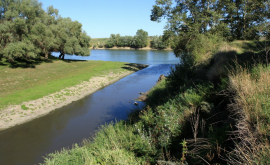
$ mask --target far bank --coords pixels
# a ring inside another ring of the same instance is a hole
[[[169,47],[165,49],[154,49],[150,47],[146,46],[148,47],[139,48],[125,47],[115,47],[117,46],[110,48],[106,48],[104,47],[100,48],[96,47],[96,48],[91,47],[90,49],[97,50],[107,50],[105,49],[112,50],[172,50],[170,51],[174,50]]]

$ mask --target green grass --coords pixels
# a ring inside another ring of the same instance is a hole
[[[54,60],[49,63],[42,63],[35,66],[35,68],[10,68],[8,63],[5,67],[5,65],[0,65],[0,109],[10,104],[17,104],[21,103],[25,101],[37,99],[49,94],[59,91],[62,89],[79,84],[80,82],[89,80],[92,76],[103,76],[110,72],[115,72],[124,71],[123,67],[125,67],[125,63],[119,62],[88,61],[68,61]]]
[[[46,164],[50,165],[61,164],[69,165],[96,164],[115,164],[119,165],[134,164],[142,164],[145,162],[144,157],[139,158],[131,151],[141,151],[144,155],[145,150],[149,150],[149,145],[146,141],[142,141],[140,136],[133,132],[136,132],[135,129],[127,125],[123,121],[115,124],[109,124],[101,127],[94,137],[94,142],[90,142],[89,140],[84,141],[81,147],[76,144],[72,150],[64,150],[60,153],[50,154],[46,160]]]
[[[73,149],[55,153],[47,157],[45,164],[124,164],[128,162],[128,164],[191,164],[269,164],[269,160],[267,156],[270,150],[269,139],[269,125],[270,121],[269,108],[269,68],[266,63],[261,61],[261,55],[265,54],[263,47],[259,48],[260,43],[256,42],[242,41],[237,41],[226,45],[222,48],[218,48],[212,49],[219,52],[210,52],[201,51],[207,55],[197,54],[206,57],[199,60],[209,60],[209,62],[204,62],[199,65],[191,66],[187,64],[178,65],[171,71],[169,76],[164,80],[151,89],[145,108],[131,111],[128,120],[103,126],[96,134],[91,142],[87,141],[80,146],[76,145]],[[218,72],[219,68],[230,69],[225,72]],[[244,68],[243,70],[237,70],[237,67]]]

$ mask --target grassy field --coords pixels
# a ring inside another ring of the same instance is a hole
[[[11,104],[18,104],[29,100],[33,100],[58,91],[65,88],[78,84],[82,81],[87,81],[93,76],[100,76],[108,74],[110,72],[119,72],[125,70],[125,63],[119,62],[88,61],[74,61],[50,60],[52,61],[42,62],[36,65],[24,65],[24,63],[18,64],[10,64],[3,61],[0,64],[0,108],[4,107]]]

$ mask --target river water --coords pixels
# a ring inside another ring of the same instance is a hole
[[[126,119],[129,111],[133,109],[143,107],[142,101],[137,106],[133,104],[135,99],[139,96],[139,92],[146,92],[155,84],[161,73],[167,75],[173,64],[179,63],[179,59],[175,57],[172,51],[161,51],[153,50],[149,51],[141,50],[92,50],[90,57],[72,56],[66,55],[66,59],[90,60],[119,61],[144,64],[149,64],[149,67],[128,76],[82,99],[60,108],[45,116],[32,121],[0,132],[0,164],[6,165],[21,164],[35,164],[42,163],[46,154],[54,152],[63,148],[71,148],[73,143],[81,143],[83,139],[91,137],[100,126],[109,122],[121,119]],[[54,55],[57,56],[56,52]]]

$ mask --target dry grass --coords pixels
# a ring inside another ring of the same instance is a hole
[[[270,106],[270,68],[261,66],[254,68],[253,73],[249,73],[246,69],[240,67],[236,73],[232,73],[230,77],[230,82],[231,90],[236,91],[237,95],[235,99],[236,103],[238,107],[242,107],[243,112],[245,115],[245,119],[251,123],[253,123],[255,127],[259,134],[270,134],[270,114],[269,110]]]
[[[239,66],[234,72],[229,75],[230,90],[235,93],[235,97],[233,99],[235,103],[231,104],[232,111],[237,115],[237,120],[236,124],[237,130],[234,134],[240,141],[240,143],[236,143],[236,148],[229,157],[229,162],[232,164],[266,164],[270,163],[270,161],[267,155],[270,155],[270,147],[269,143],[268,138],[270,134],[270,91],[270,68],[259,65],[254,67],[252,71],[248,71],[248,70]]]

